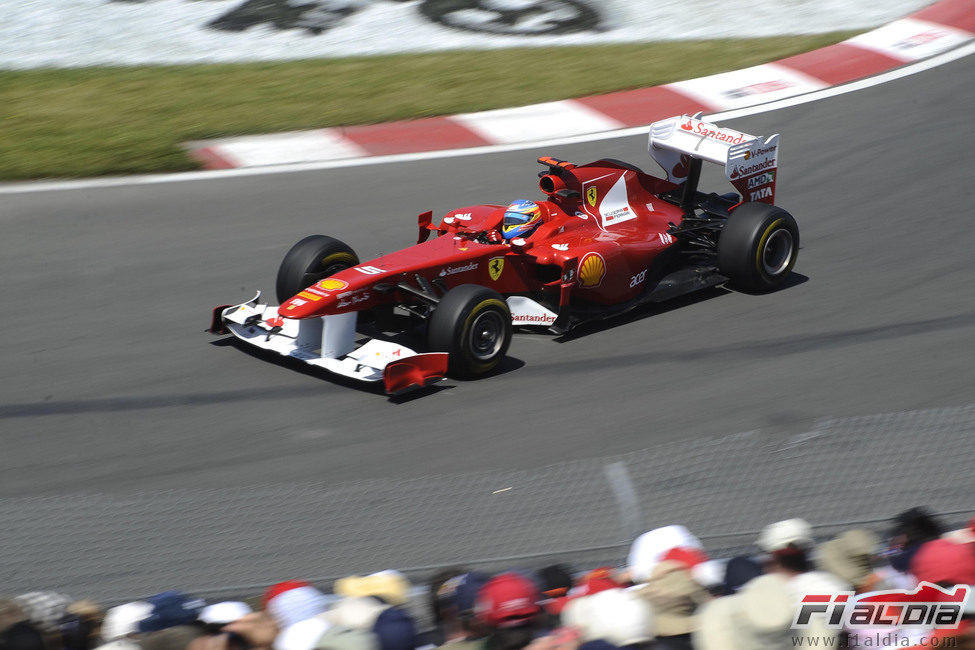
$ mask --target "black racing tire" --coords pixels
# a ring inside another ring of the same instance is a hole
[[[750,291],[771,291],[781,286],[794,268],[799,248],[799,231],[795,219],[785,210],[765,203],[748,202],[733,210],[720,234],[717,247],[717,259],[720,272],[729,277],[734,287]]]
[[[311,235],[297,242],[284,257],[279,268],[276,281],[276,293],[278,301],[282,303],[313,284],[335,273],[358,264],[359,258],[350,246],[336,239],[322,235]]]
[[[449,290],[442,298],[428,321],[427,332],[428,346],[432,352],[449,352],[448,372],[452,377],[471,378],[486,374],[495,368],[504,357],[511,342],[512,332],[511,313],[503,297],[494,290],[479,285],[465,284]]]

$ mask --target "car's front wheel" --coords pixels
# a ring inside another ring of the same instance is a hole
[[[427,333],[428,345],[432,352],[449,352],[449,374],[458,377],[474,377],[488,373],[496,367],[503,358],[511,342],[512,332],[511,314],[507,304],[500,294],[486,287],[470,284],[455,287],[446,293],[436,307],[428,322]]]
[[[353,249],[339,240],[323,235],[311,235],[297,242],[286,254],[279,268],[276,283],[276,293],[279,303],[286,301],[304,289],[329,276],[358,264],[359,260]]]
[[[799,231],[795,219],[783,209],[762,202],[744,203],[732,212],[719,237],[717,248],[717,258],[719,271],[730,278],[735,287],[753,291],[769,291],[780,287],[794,267],[799,249]]]

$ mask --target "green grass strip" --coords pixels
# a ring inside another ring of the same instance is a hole
[[[474,51],[267,63],[16,71],[0,71],[0,179],[6,180],[191,170],[198,167],[180,146],[189,140],[380,122],[522,105],[656,85],[759,64],[835,43],[852,35],[853,31],[820,35],[748,39]]]

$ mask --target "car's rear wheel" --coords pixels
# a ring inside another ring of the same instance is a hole
[[[279,268],[276,283],[276,294],[279,302],[284,302],[311,285],[335,273],[358,264],[359,260],[353,249],[346,244],[334,238],[322,235],[311,235],[301,240],[292,247],[285,256]]]
[[[794,267],[799,249],[799,231],[795,219],[783,209],[763,203],[754,202],[741,205],[732,212],[720,235],[717,247],[717,255],[719,270],[730,279],[737,288],[754,291],[770,291],[782,285]]]
[[[511,314],[506,302],[498,292],[482,286],[470,284],[455,287],[446,293],[436,307],[428,322],[427,335],[430,351],[449,353],[449,372],[452,376],[469,378],[485,374],[494,369],[503,358],[511,342],[512,332]]]

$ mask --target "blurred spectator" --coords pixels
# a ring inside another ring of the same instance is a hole
[[[490,581],[490,576],[477,572],[468,572],[449,579],[441,585],[438,594],[442,614],[445,638],[444,647],[450,650],[478,650],[482,647],[489,628],[474,615],[478,592]]]
[[[328,602],[324,594],[307,582],[298,580],[292,580],[274,584],[267,589],[262,600],[263,608],[271,616],[280,631],[274,642],[274,649],[279,650],[306,650],[312,647],[327,627],[327,622],[316,618],[326,610]]]
[[[910,561],[922,544],[938,538],[942,535],[943,527],[925,508],[915,507],[901,513],[895,517],[893,526],[890,533],[890,542],[888,556],[888,560],[893,568],[900,573],[909,573]]]
[[[402,606],[408,603],[411,586],[406,577],[400,572],[393,570],[385,570],[365,576],[355,575],[340,579],[335,582],[333,590],[335,594],[340,596],[357,597],[372,596],[380,599],[385,603],[396,606]]]
[[[829,594],[850,590],[851,586],[829,573],[815,570],[811,558],[811,553],[814,548],[811,526],[803,519],[790,519],[773,523],[764,528],[757,543],[762,550],[769,554],[766,568],[768,573],[778,573],[786,578],[792,597],[790,605],[798,602],[804,594]]]
[[[617,588],[601,591],[592,595],[574,598],[567,604],[562,614],[563,624],[579,630],[583,642],[602,640],[618,647],[625,647],[646,644],[652,639],[652,612],[650,604],[636,592]]]
[[[947,539],[935,539],[920,545],[913,555],[909,569],[919,582],[929,582],[945,588],[952,588],[958,585],[975,585],[975,553],[970,545],[957,543]],[[919,648],[940,647],[962,647],[962,643],[970,643],[974,641],[975,625],[972,620],[975,613],[970,595],[965,618],[957,629],[942,628],[929,631],[923,635],[915,647]]]
[[[965,544],[961,544],[945,539],[936,539],[922,545],[914,555],[910,567],[911,572],[918,580],[934,583],[944,587],[950,587],[956,585],[975,585],[975,553],[972,548]]]
[[[421,646],[425,643],[437,646],[442,645],[447,639],[446,627],[456,622],[456,612],[452,610],[452,604],[441,594],[441,590],[448,581],[468,572],[460,567],[450,567],[436,572],[427,583],[427,595],[428,605],[433,621],[433,629],[418,642]]]
[[[416,646],[416,630],[413,620],[402,608],[393,606],[385,609],[378,616],[372,630],[378,639],[380,650],[413,650]]]
[[[475,616],[491,630],[484,645],[489,650],[520,650],[531,642],[537,629],[536,618],[540,610],[538,604],[539,594],[533,582],[521,575],[509,571],[497,576],[488,581],[478,593],[475,608]]]
[[[726,563],[724,576],[721,588],[721,595],[732,595],[738,592],[742,586],[751,580],[763,574],[762,568],[760,564],[748,556],[737,556],[732,558]]]
[[[834,647],[835,635],[821,627],[804,630],[793,630],[792,623],[795,611],[788,579],[781,573],[758,576],[745,584],[737,594],[715,599],[700,609],[699,628],[692,633],[695,650],[792,650],[797,647]],[[800,646],[799,636],[815,642],[807,641]]]
[[[177,626],[188,626],[195,623],[205,604],[203,599],[190,596],[177,591],[166,591],[145,600],[151,607],[150,613],[139,621],[137,629],[141,632],[154,632]]]
[[[542,617],[548,614],[549,618],[545,622],[545,627],[558,627],[558,614],[564,606],[569,592],[573,586],[573,577],[570,569],[562,564],[553,564],[538,570],[537,577],[541,594],[541,599],[539,603],[543,609]]]
[[[245,603],[240,601],[223,601],[203,607],[198,616],[198,620],[204,627],[205,631],[215,633],[219,631],[226,625],[242,618],[248,614],[252,613],[251,607]]]
[[[818,565],[844,582],[850,584],[857,593],[887,589],[891,587],[875,569],[875,560],[879,546],[879,538],[873,533],[863,529],[852,529],[819,546],[817,558]]]
[[[58,622],[58,630],[63,650],[88,650],[99,645],[102,624],[105,614],[104,610],[96,603],[90,600],[81,600],[69,604],[64,615]]]
[[[25,619],[10,625],[0,632],[0,647],[4,650],[49,650],[44,635],[40,629]]]
[[[666,558],[681,561],[690,566],[707,559],[700,541],[682,525],[670,525],[646,532],[637,538],[633,543],[630,550],[627,563],[629,578],[633,583],[641,583],[648,580],[655,565]]]
[[[693,579],[685,564],[674,560],[666,560],[657,564],[645,585],[638,590],[639,595],[647,600],[652,607],[653,635],[656,639],[654,647],[669,650],[686,650],[692,647],[691,634],[698,624],[696,616],[699,608],[711,599],[707,590]]]
[[[17,623],[27,620],[27,617],[23,610],[16,600],[9,598],[0,598],[0,632],[4,631],[11,626]]]
[[[58,631],[58,622],[67,612],[67,607],[73,601],[70,597],[54,592],[30,592],[14,597],[17,602],[30,622],[40,631],[46,635],[55,635]]]

